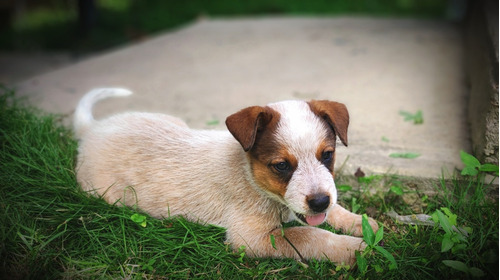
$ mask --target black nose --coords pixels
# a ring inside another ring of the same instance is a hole
[[[327,195],[322,194],[318,195],[315,195],[310,198],[308,198],[307,202],[311,210],[313,210],[315,212],[321,212],[325,210],[329,206],[330,202],[330,197]]]

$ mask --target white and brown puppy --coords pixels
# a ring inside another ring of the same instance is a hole
[[[74,124],[79,143],[77,178],[83,189],[103,198],[110,203],[119,202],[129,206],[136,205],[142,210],[157,218],[180,215],[192,221],[217,225],[227,228],[227,240],[235,250],[243,245],[247,248],[247,255],[261,257],[277,257],[329,259],[334,262],[352,264],[355,260],[355,251],[366,247],[361,238],[336,234],[314,227],[325,221],[335,227],[358,236],[362,235],[361,216],[349,212],[337,204],[337,193],[334,181],[334,165],[337,136],[347,146],[348,111],[343,104],[329,101],[288,101],[246,108],[228,117],[226,123],[229,131],[193,130],[180,120],[163,114],[141,113],[122,113],[101,121],[94,121],[91,111],[93,104],[102,98],[130,95],[129,91],[122,89],[96,89],[84,96],[76,109]],[[282,223],[295,219],[306,226],[286,228],[282,238]],[[370,218],[370,225],[376,230],[378,224]],[[272,234],[275,238],[274,247],[270,240]]]

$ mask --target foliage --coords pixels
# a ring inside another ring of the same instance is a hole
[[[231,0],[206,1],[202,0],[151,0],[145,1],[123,0],[106,0],[96,1],[97,11],[94,16],[95,21],[90,32],[86,32],[79,26],[77,7],[74,1],[53,0],[43,5],[38,5],[17,16],[11,26],[5,30],[0,38],[0,49],[12,49],[35,50],[41,49],[58,50],[72,50],[78,52],[86,52],[100,50],[144,38],[165,30],[174,28],[205,16],[242,16],[275,15],[329,16],[343,14],[365,14],[375,16],[443,17],[446,9],[447,0],[378,0],[364,1],[340,0],[335,2],[322,0],[303,1],[299,0],[255,0],[251,1]]]
[[[439,225],[445,232],[442,236],[441,247],[441,252],[443,253],[451,250],[452,253],[456,253],[462,250],[468,250],[467,238],[470,233],[472,233],[472,228],[469,227],[465,228],[457,228],[457,215],[453,214],[448,208],[442,206],[441,210],[444,212],[437,210],[433,213],[432,217],[435,223]],[[486,274],[481,269],[474,267],[468,267],[464,262],[453,260],[443,260],[442,263],[456,270],[469,274],[474,277],[481,277]]]
[[[356,261],[359,269],[363,275],[367,273],[368,267],[368,260],[365,258],[374,250],[381,254],[382,256],[390,262],[388,267],[390,271],[398,268],[394,256],[381,246],[379,244],[383,238],[383,232],[384,228],[380,227],[376,233],[374,233],[372,228],[369,223],[367,215],[363,213],[362,218],[362,225],[363,239],[367,245],[367,247],[362,253],[356,252]],[[378,265],[374,265],[376,270],[382,271],[381,267]]]
[[[476,168],[479,174],[440,181],[435,188],[437,195],[419,193],[399,177],[390,175],[369,175],[352,184],[338,181],[339,203],[346,207],[355,206],[358,213],[370,212],[370,216],[378,220],[381,227],[377,232],[370,232],[365,217],[363,222],[364,239],[368,246],[366,251],[359,253],[356,267],[337,265],[330,262],[311,260],[305,263],[290,259],[248,258],[244,248],[234,251],[225,242],[225,230],[219,227],[195,224],[180,218],[156,219],[130,208],[111,205],[100,199],[89,196],[80,190],[76,182],[74,170],[77,143],[72,139],[72,132],[61,125],[60,116],[48,115],[26,106],[8,89],[0,87],[0,225],[0,275],[7,279],[114,279],[121,278],[134,279],[171,278],[194,279],[305,279],[376,279],[451,279],[482,276],[486,279],[498,279],[498,198],[487,194],[492,187],[481,180],[486,171],[472,159],[466,157],[467,164]],[[397,223],[383,214],[393,208],[401,214],[427,213],[434,217],[438,226],[409,225]],[[334,231],[330,226],[322,225],[324,229]],[[407,203],[409,196],[416,198]],[[378,189],[378,185],[390,187]]]
[[[415,124],[423,124],[423,114],[421,110],[419,110],[415,113],[411,113],[406,111],[400,111],[399,114],[404,117],[404,120],[407,121],[412,121],[414,125]]]
[[[419,157],[420,155],[419,153],[415,153],[410,152],[406,153],[391,153],[389,156],[393,158],[398,158],[413,159]]]
[[[481,164],[478,159],[462,150],[461,152],[460,150],[460,155],[461,159],[465,166],[461,171],[461,175],[470,176],[476,176],[480,174],[481,171],[483,175],[485,171],[486,172],[492,172],[495,176],[499,177],[499,167],[498,165],[486,163],[487,164]]]

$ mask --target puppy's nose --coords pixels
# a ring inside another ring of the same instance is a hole
[[[321,212],[325,210],[329,206],[330,202],[330,196],[322,194],[318,194],[320,195],[315,195],[308,199],[307,202],[311,210],[313,210],[315,212]]]

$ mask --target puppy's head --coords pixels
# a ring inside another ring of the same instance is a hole
[[[268,105],[264,107],[256,106],[244,109],[228,117],[226,123],[229,130],[247,153],[255,182],[266,192],[286,205],[303,224],[318,225],[324,222],[327,213],[337,201],[337,194],[334,179],[334,167],[337,136],[343,144],[347,146],[347,130],[349,122],[349,114],[344,104],[330,101],[286,101]]]

